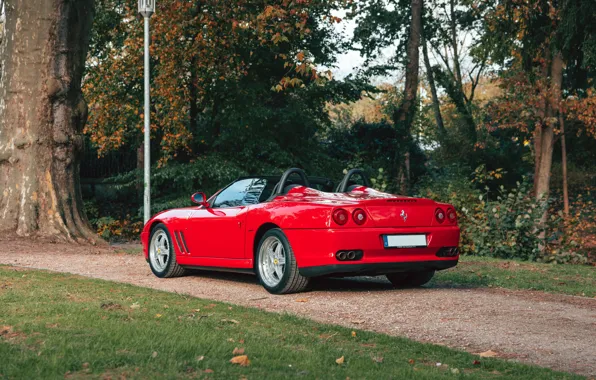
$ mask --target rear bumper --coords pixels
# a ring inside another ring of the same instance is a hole
[[[370,264],[342,264],[306,267],[298,269],[301,275],[307,277],[314,277],[334,275],[337,276],[353,276],[372,275],[370,276],[399,272],[415,272],[447,269],[457,265],[459,259],[452,259],[450,260],[443,260],[427,261],[382,263]]]
[[[436,227],[390,228],[347,228],[325,229],[288,229],[284,230],[294,252],[300,273],[306,276],[314,276],[330,274],[378,274],[403,271],[438,270],[449,268],[456,265],[459,257],[438,257],[437,252],[443,247],[459,247],[460,228],[456,226]],[[393,234],[425,234],[427,238],[427,247],[419,248],[384,248],[383,236]],[[341,250],[360,250],[364,253],[360,260],[352,261],[338,261],[335,254]]]

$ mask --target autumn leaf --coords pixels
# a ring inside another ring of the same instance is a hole
[[[241,366],[245,367],[250,365],[250,360],[249,360],[247,355],[240,355],[232,358],[230,361],[233,364],[238,364]]]
[[[343,364],[345,360],[344,357],[345,356],[341,356],[341,357],[335,360],[335,362],[339,365]]]
[[[295,300],[295,302],[299,302],[301,303],[308,302],[308,299],[306,298],[303,298]]]
[[[156,358],[158,356],[158,352],[154,351],[151,356],[153,357],[151,358]]]
[[[239,324],[240,322],[236,320],[232,319],[221,319],[221,322],[233,323],[234,324]]]
[[[235,355],[243,355],[245,351],[245,349],[244,348],[240,348],[236,347],[236,349],[235,347],[232,354]]]
[[[352,331],[351,334],[352,337],[356,337],[357,335],[358,334],[354,331]]]
[[[495,357],[499,354],[491,350],[490,350],[477,354],[481,357]]]

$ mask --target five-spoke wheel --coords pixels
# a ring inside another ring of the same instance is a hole
[[[164,224],[159,224],[152,229],[149,247],[149,262],[152,272],[158,277],[164,278],[180,276],[184,274],[184,268],[178,265],[172,245],[170,234]]]
[[[256,271],[260,281],[264,288],[270,292],[276,294],[283,294],[303,291],[309,285],[309,278],[300,275],[294,254],[287,238],[281,229],[275,228],[266,232],[262,238],[259,244],[256,256]]]

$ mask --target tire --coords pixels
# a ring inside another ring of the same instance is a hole
[[[266,232],[259,243],[255,256],[255,271],[260,282],[267,291],[273,294],[285,294],[301,292],[307,289],[310,282],[309,278],[300,275],[296,260],[292,249],[287,238],[281,229],[275,228]]]
[[[165,225],[161,223],[153,228],[150,235],[148,251],[149,249],[149,264],[152,271],[158,278],[169,278],[183,276],[186,270],[177,263],[171,237]]]
[[[386,277],[391,282],[393,286],[397,288],[412,287],[419,287],[429,282],[433,277],[436,271],[431,271],[417,272],[395,273],[387,274]]]

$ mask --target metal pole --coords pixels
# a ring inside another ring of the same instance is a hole
[[[150,46],[149,22],[150,18],[146,16],[144,18],[144,222],[147,223],[151,216],[150,203],[150,59],[149,44]]]

